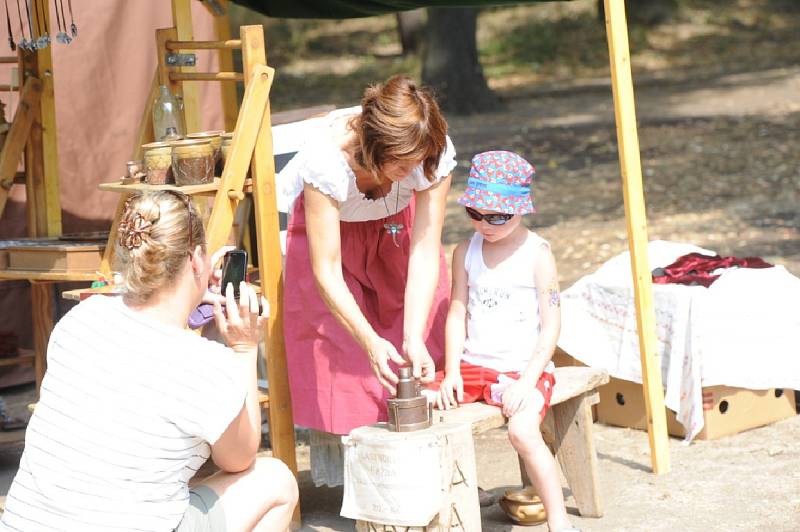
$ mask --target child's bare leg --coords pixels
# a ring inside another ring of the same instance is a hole
[[[541,435],[538,410],[540,406],[531,400],[532,404],[513,416],[508,423],[508,434],[512,445],[523,461],[529,478],[540,497],[546,510],[548,524],[550,531],[556,531],[570,527],[562,492],[558,468],[554,458]]]
[[[293,474],[284,463],[275,458],[263,457],[257,459],[253,466],[240,473],[231,473],[217,472],[202,483],[217,493],[224,507],[228,531],[287,531],[298,499],[298,488]]]

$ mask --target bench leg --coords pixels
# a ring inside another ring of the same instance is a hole
[[[597,392],[593,391],[568,400],[552,407],[552,415],[548,415],[542,428],[546,441],[551,438],[553,447],[581,516],[601,517],[603,513],[599,490],[597,458],[592,433],[593,424],[591,406],[599,400]]]

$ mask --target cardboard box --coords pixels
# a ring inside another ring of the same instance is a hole
[[[752,390],[723,386],[703,387],[704,413],[704,427],[695,439],[708,440],[715,439],[782,420],[797,414],[795,391],[774,389],[768,390]],[[646,430],[643,389],[641,384],[611,377],[609,383],[599,388],[600,402],[593,406],[593,420],[612,425]],[[685,431],[672,410],[665,408],[667,415],[667,427],[669,434],[678,437],[685,437]],[[557,347],[552,359],[557,367],[579,365],[585,365]]]
[[[753,390],[724,386],[703,387],[704,427],[694,439],[711,440],[768,424],[797,415],[793,390],[772,389],[768,390]],[[643,389],[641,384],[611,377],[608,384],[600,387],[600,402],[597,406],[597,421],[612,425],[646,430]],[[677,420],[674,412],[666,408],[667,416],[667,428],[670,435],[681,437],[685,436],[684,428]]]

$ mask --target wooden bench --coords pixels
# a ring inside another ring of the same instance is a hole
[[[551,400],[551,407],[542,425],[543,438],[557,457],[581,516],[601,517],[603,513],[598,483],[597,458],[592,435],[592,417],[591,406],[599,401],[598,387],[610,381],[606,371],[585,367],[560,367],[555,370],[556,383]],[[500,408],[482,402],[469,404],[452,410],[434,412],[438,420],[445,422],[471,424],[473,435],[504,426],[507,421]],[[520,463],[523,484],[529,484],[524,468]]]

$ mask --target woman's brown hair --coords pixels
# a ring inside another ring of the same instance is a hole
[[[420,87],[410,78],[398,75],[391,78],[384,83],[371,86],[366,89],[361,102],[362,113],[351,121],[351,126],[357,134],[358,142],[354,155],[357,163],[378,178],[382,165],[395,160],[421,160],[425,177],[431,182],[435,180],[435,171],[446,146],[447,124],[436,101],[428,89]]]
[[[115,250],[116,268],[123,276],[125,302],[139,304],[147,302],[160,289],[171,285],[184,267],[188,256],[192,254],[197,246],[206,251],[205,236],[201,218],[188,196],[180,192],[158,191],[134,195],[127,202],[119,223]]]

